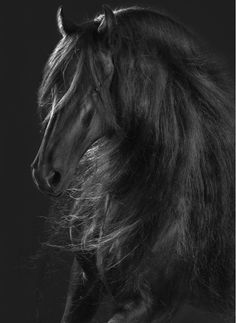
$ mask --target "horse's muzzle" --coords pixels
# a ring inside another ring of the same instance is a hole
[[[62,192],[60,189],[61,175],[59,171],[52,170],[48,171],[45,167],[37,167],[33,161],[33,164],[31,165],[32,173],[33,180],[39,190],[43,193],[56,197],[62,194]]]

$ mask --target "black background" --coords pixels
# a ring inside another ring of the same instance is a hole
[[[40,83],[43,67],[49,55],[59,39],[59,34],[55,23],[56,11],[59,5],[63,5],[67,14],[76,21],[80,21],[92,16],[101,10],[102,1],[87,0],[59,1],[55,0],[45,1],[12,1],[8,0],[1,4],[1,43],[1,109],[0,115],[1,165],[0,170],[1,206],[0,235],[1,239],[0,290],[1,294],[0,311],[0,321],[6,323],[55,323],[59,321],[65,296],[65,290],[68,277],[65,273],[68,268],[59,261],[56,267],[49,272],[44,279],[39,280],[39,271],[32,269],[31,257],[36,253],[42,236],[43,222],[42,217],[47,216],[49,204],[48,199],[36,190],[31,178],[30,165],[40,143],[39,122],[36,112],[37,102],[37,89]],[[225,62],[227,71],[233,78],[234,64],[234,1],[200,0],[161,0],[113,1],[105,0],[112,8],[139,4],[140,5],[163,9],[191,28],[206,42],[213,53],[217,53]],[[195,313],[186,313],[180,317],[178,322],[216,322],[215,319],[199,316]],[[43,291],[41,305],[38,305],[36,290],[39,284]],[[37,320],[37,310],[38,306],[40,310],[40,315]]]

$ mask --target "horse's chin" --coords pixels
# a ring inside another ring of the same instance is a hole
[[[37,185],[38,190],[45,195],[50,197],[53,198],[57,198],[63,195],[66,191],[66,189],[65,189],[55,190],[57,191],[50,189],[51,190],[47,189],[49,190],[42,189],[38,186]]]

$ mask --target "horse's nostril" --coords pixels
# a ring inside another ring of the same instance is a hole
[[[48,186],[52,188],[55,188],[59,183],[61,178],[61,174],[57,171],[52,171],[49,175],[47,179]]]

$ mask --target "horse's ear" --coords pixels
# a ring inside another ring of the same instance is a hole
[[[111,8],[107,5],[103,5],[104,16],[98,28],[98,32],[101,33],[107,34],[107,35],[110,40],[112,32],[117,23],[116,20],[116,18]]]
[[[74,23],[65,17],[64,12],[62,6],[58,8],[57,15],[57,22],[58,28],[60,32],[63,37],[67,35],[74,34],[72,33],[78,32],[78,26]]]

